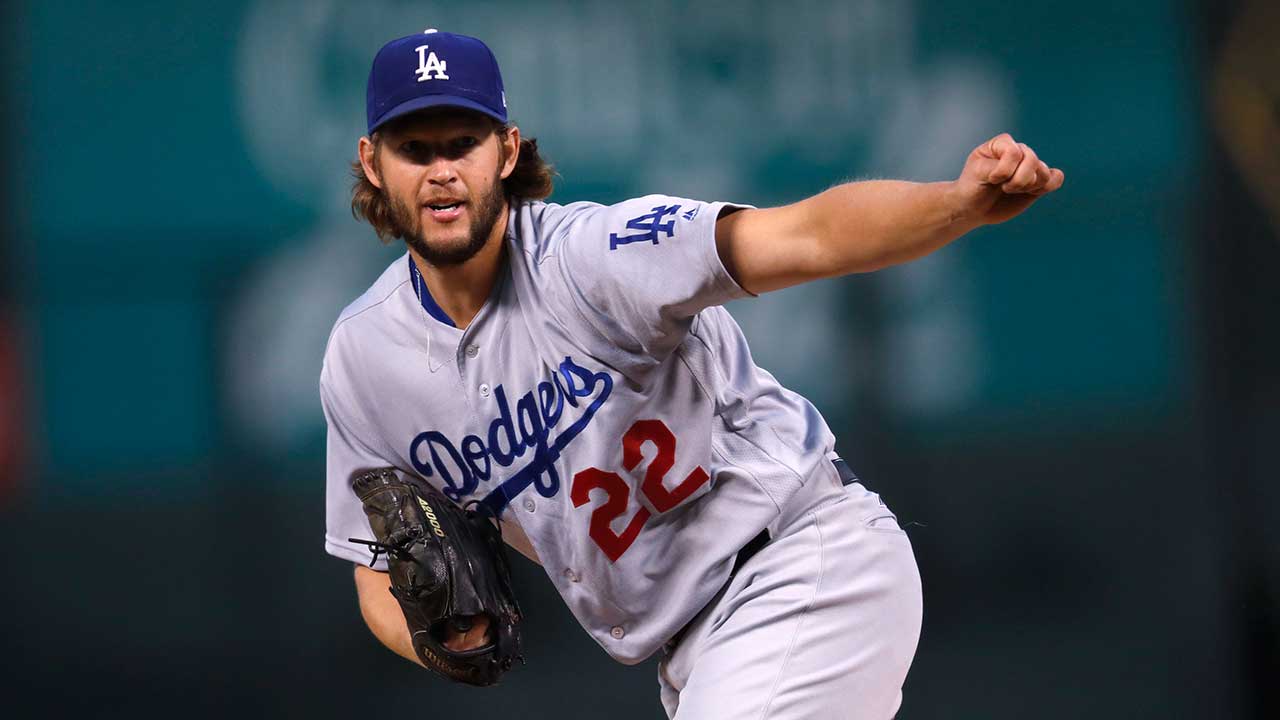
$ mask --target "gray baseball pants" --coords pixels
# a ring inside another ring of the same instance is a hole
[[[831,465],[826,463],[770,528],[772,540],[746,562],[729,583],[690,624],[659,664],[661,699],[669,718],[676,720],[886,720],[895,716],[902,701],[901,689],[917,647],[922,620],[922,595],[919,575],[909,539],[881,498],[858,482],[843,486]]]

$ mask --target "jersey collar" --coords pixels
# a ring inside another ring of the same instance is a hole
[[[423,309],[433,318],[446,325],[456,328],[456,324],[452,320],[436,302],[431,295],[427,286],[416,265],[411,254],[407,254],[411,283]]]

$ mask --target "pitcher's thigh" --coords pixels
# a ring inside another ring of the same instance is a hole
[[[920,631],[922,604],[920,580],[909,540],[893,523],[868,526],[863,518],[851,517],[847,502],[815,512],[815,522],[792,538],[780,538],[782,546],[757,557],[764,565],[753,572],[755,579],[738,593],[740,603],[726,596],[728,613],[689,649],[688,674],[677,695],[669,684],[663,690],[677,720],[800,720],[861,718],[883,720],[893,717],[901,702],[901,689],[916,649]]]

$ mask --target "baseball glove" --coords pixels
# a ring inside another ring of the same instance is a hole
[[[386,554],[392,592],[404,612],[417,656],[426,667],[450,679],[480,687],[495,684],[520,656],[519,623],[522,615],[512,590],[509,565],[496,521],[474,509],[460,509],[435,488],[415,478],[401,479],[391,467],[359,474],[351,485],[362,502],[377,540],[348,539],[369,546],[376,561],[379,554]],[[488,642],[483,647],[462,651],[449,650],[443,643],[448,629],[466,630],[473,616],[486,615],[490,621]],[[483,508],[476,502],[471,508]]]

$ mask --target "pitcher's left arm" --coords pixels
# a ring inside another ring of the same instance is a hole
[[[724,215],[716,222],[716,246],[724,266],[744,289],[757,294],[827,277],[877,270],[924,256],[979,226],[1004,222],[1024,211],[1041,196],[1059,189],[1064,181],[1064,171],[1048,166],[1028,145],[1017,142],[1006,132],[982,144],[972,151],[956,181],[929,183],[881,180],[846,183],[791,205],[775,208],[742,210]]]

